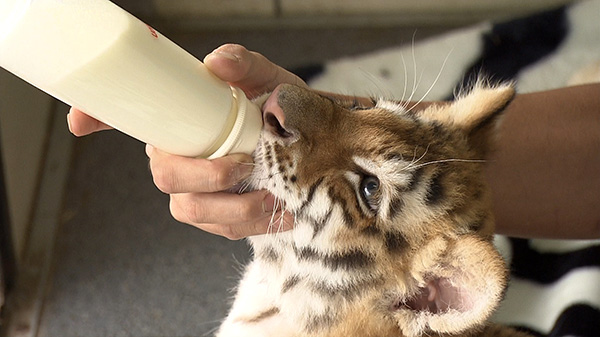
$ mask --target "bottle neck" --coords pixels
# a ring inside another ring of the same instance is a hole
[[[233,101],[232,112],[231,114],[233,121],[230,131],[225,134],[225,138],[215,151],[206,158],[212,159],[235,153],[243,153],[250,154],[255,150],[261,131],[263,123],[262,120],[262,114],[260,108],[249,100],[241,89],[232,87]]]

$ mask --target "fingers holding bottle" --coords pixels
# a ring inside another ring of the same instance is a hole
[[[234,154],[211,160],[200,158],[193,158],[168,154],[149,145],[146,145],[146,153],[150,159],[150,167],[155,185],[163,192],[168,194],[181,193],[206,193],[222,191],[226,190],[241,182],[251,174],[253,167],[252,157],[244,154]]]
[[[204,58],[204,62],[208,69],[221,79],[228,82],[233,86],[241,88],[249,98],[254,98],[272,90],[278,85],[284,83],[293,84],[306,87],[306,83],[296,75],[275,64],[259,53],[250,51],[241,45],[233,44],[226,44],[216,49]]]
[[[169,207],[172,215],[177,221],[188,224],[208,232],[234,240],[261,234],[287,231],[293,227],[293,216],[289,213],[281,211],[276,199],[266,191],[257,191],[239,195],[230,193],[193,193],[171,194]]]
[[[94,132],[105,130],[112,129],[111,127],[101,122],[86,114],[77,108],[71,107],[69,112],[67,115],[67,122],[70,132],[76,136],[84,136],[90,134]]]
[[[150,167],[154,182],[158,189],[170,196],[169,208],[173,217],[180,222],[192,225],[205,231],[232,239],[238,239],[253,235],[290,230],[293,225],[293,217],[288,213],[282,212],[280,206],[273,195],[264,190],[240,194],[225,192],[244,181],[251,174],[253,167],[252,157],[244,154],[234,154],[211,160],[199,158],[193,158],[171,155],[147,145],[146,152],[150,159]]]

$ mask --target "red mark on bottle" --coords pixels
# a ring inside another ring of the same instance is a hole
[[[158,38],[158,34],[155,29],[154,29],[149,25],[147,25],[147,26],[151,33],[154,38]]]

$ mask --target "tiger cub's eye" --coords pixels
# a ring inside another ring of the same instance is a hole
[[[360,187],[360,192],[365,201],[369,205],[372,210],[377,210],[377,200],[376,196],[380,188],[380,183],[378,178],[373,176],[367,176],[362,179]]]

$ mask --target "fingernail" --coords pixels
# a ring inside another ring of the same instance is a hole
[[[286,212],[286,213],[283,214],[283,224],[282,229],[283,231],[290,230],[294,228],[294,224],[295,220],[294,216],[291,214]]]
[[[253,170],[253,166],[252,164],[240,163],[233,168],[232,177],[234,181],[234,183],[238,183],[247,178],[250,176]]]
[[[154,151],[154,147],[152,145],[148,144],[146,144],[145,151],[147,156],[150,157],[153,151]]]
[[[280,210],[281,208],[280,202],[277,202],[277,201],[276,197],[271,194],[267,192],[267,193],[262,203],[262,208],[264,213],[271,213],[275,210]]]
[[[220,57],[236,62],[236,63],[240,61],[240,57],[239,56],[229,52],[222,50],[217,49],[212,52],[205,57],[204,62],[206,62],[206,59],[213,57]]]
[[[231,175],[232,183],[236,184],[249,177],[254,169],[254,165],[251,156],[240,154],[234,154],[230,155],[235,164],[230,174]]]
[[[71,117],[71,114],[69,113],[67,113],[67,120],[68,130],[72,133],[71,120],[70,121]]]

